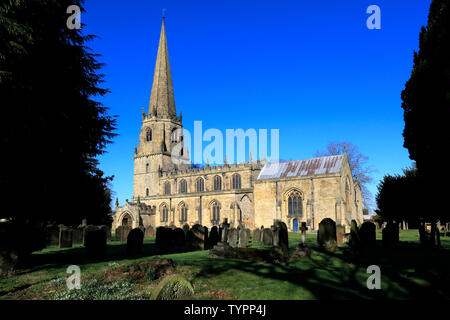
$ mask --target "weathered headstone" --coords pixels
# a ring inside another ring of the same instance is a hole
[[[59,235],[60,227],[56,225],[48,225],[46,228],[46,244],[49,245],[58,245],[59,243]]]
[[[231,247],[237,247],[238,243],[238,230],[234,228],[233,227],[230,231],[229,236],[229,240],[228,242]]]
[[[289,253],[288,237],[288,233],[286,224],[283,222],[279,220],[274,220],[274,224],[271,228],[273,236],[273,246],[281,249],[281,252],[284,257],[287,257]]]
[[[62,248],[71,248],[72,246],[72,229],[63,225],[60,225],[59,240],[59,247]]]
[[[190,282],[186,279],[180,276],[176,275],[172,275],[163,279],[153,291],[150,297],[150,300],[173,300],[186,299],[194,295],[194,289]]]
[[[362,223],[362,224],[359,229],[359,235],[362,247],[374,247],[376,244],[376,227],[374,223],[366,221],[366,222]]]
[[[264,228],[262,234],[262,241],[264,245],[272,245],[273,243],[273,237],[272,230],[268,228]]]
[[[128,236],[128,233],[133,229],[129,226],[120,226],[116,229],[115,234],[115,236],[117,240],[122,241],[126,241]]]
[[[336,228],[336,233],[337,245],[338,247],[342,247],[344,243],[345,227],[342,225],[337,225]]]
[[[205,239],[204,228],[200,225],[198,224],[194,224],[188,233],[187,236],[187,243],[191,250],[204,250],[205,246]]]
[[[107,236],[105,230],[99,229],[94,229],[86,227],[85,232],[84,239],[84,243],[86,251],[88,256],[93,257],[101,257],[106,255],[107,241]]]
[[[166,233],[166,228],[162,226],[161,226],[156,229],[155,243],[159,250],[162,251],[166,249],[166,239],[165,241]]]
[[[145,230],[145,237],[152,237],[154,234],[154,229],[152,225],[148,225]]]
[[[259,229],[255,229],[253,232],[252,238],[252,242],[255,243],[260,243],[261,241],[261,230]]]
[[[330,252],[334,252],[337,248],[336,228],[336,224],[333,220],[329,218],[324,218],[319,224],[319,228],[317,236],[317,240],[320,247]]]
[[[74,228],[72,230],[72,243],[75,244],[82,244],[83,242],[84,227],[78,226],[80,227]]]
[[[185,237],[190,229],[189,225],[188,224],[184,224],[182,228],[185,234]]]
[[[100,227],[98,228],[104,230],[107,236],[107,241],[110,241],[111,239],[111,228],[109,226],[105,225],[101,225],[97,227]]]
[[[206,250],[210,249],[209,232],[209,231],[208,227],[205,226],[203,227],[204,231],[204,249]]]
[[[134,255],[142,253],[143,245],[144,235],[143,231],[139,228],[134,228],[128,233],[127,242],[127,254],[130,255]]]
[[[239,248],[243,248],[247,247],[248,242],[249,238],[249,233],[248,235],[247,229],[242,228],[242,229],[239,230],[239,245],[238,243]]]
[[[356,220],[352,220],[351,223],[350,233],[349,244],[355,253],[360,253],[361,247],[361,241],[359,235],[359,228],[358,228]]]

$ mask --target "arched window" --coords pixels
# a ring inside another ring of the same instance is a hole
[[[146,188],[146,195],[148,198],[149,194],[149,190],[150,189]]]
[[[302,201],[300,193],[298,191],[294,190],[289,194],[288,199],[288,216],[291,217],[296,217],[301,218],[302,216]]]
[[[168,222],[168,209],[167,204],[166,206],[165,204],[161,206],[160,212],[161,218],[161,222]]]
[[[222,180],[220,176],[215,176],[214,179],[214,190],[217,191],[222,189]]]
[[[171,132],[171,142],[173,143],[177,143],[178,141],[178,133],[177,128],[173,128]]]
[[[179,220],[181,222],[187,222],[187,208],[185,204],[183,202],[180,206],[179,211],[180,215]]]
[[[149,127],[146,132],[146,141],[148,142],[152,140],[152,131]]]
[[[196,192],[203,192],[204,190],[204,180],[203,178],[199,178],[196,182]]]
[[[216,201],[214,201],[211,205],[211,223],[214,224],[219,224],[220,222],[220,206],[218,202]]]
[[[149,171],[149,163],[147,163],[146,166],[146,170],[145,170],[147,174]]]
[[[187,193],[187,184],[186,180],[182,180],[180,183],[180,193]]]
[[[164,194],[166,195],[170,195],[171,193],[171,189],[170,182],[166,182],[164,185]]]
[[[232,189],[238,190],[236,189],[241,189],[241,176],[238,174],[234,174],[232,178]]]

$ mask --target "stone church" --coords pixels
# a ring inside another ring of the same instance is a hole
[[[290,231],[298,231],[301,222],[305,222],[311,231],[318,229],[319,222],[325,218],[331,218],[338,224],[344,225],[347,233],[352,218],[362,224],[363,220],[361,185],[352,177],[347,154],[284,162],[273,164],[261,160],[252,161],[251,156],[248,162],[214,166],[194,167],[186,161],[180,164],[172,161],[172,150],[184,138],[178,129],[182,128],[182,114],[177,115],[175,103],[164,22],[163,18],[148,112],[142,111],[142,126],[134,156],[134,189],[132,201],[119,206],[117,200],[114,213],[113,230],[122,225],[138,227],[178,226],[200,224],[208,227],[220,224],[225,217],[235,227],[240,223],[251,229],[271,226],[275,218],[285,222]],[[188,160],[188,152],[181,149],[178,153],[184,160]]]

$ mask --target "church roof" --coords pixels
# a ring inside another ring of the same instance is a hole
[[[322,174],[331,174],[340,172],[344,157],[344,155],[336,155],[332,156],[328,156],[303,160],[299,160],[275,163],[267,163],[262,169],[257,179],[261,180],[279,178],[284,178],[306,176],[310,176]]]
[[[154,108],[158,117],[165,117],[172,118],[176,117],[176,112],[174,94],[169,60],[166,35],[165,30],[164,18],[163,18],[158,49],[151,94],[149,106],[149,114],[153,114]]]

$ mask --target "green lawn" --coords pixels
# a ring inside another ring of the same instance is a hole
[[[428,252],[419,247],[417,230],[401,231],[400,237],[401,243],[398,248],[388,250],[381,248],[381,234],[377,234],[378,246],[363,256],[355,258],[347,246],[335,253],[329,254],[318,251],[315,235],[307,235],[307,242],[313,250],[312,257],[281,265],[242,260],[208,259],[208,251],[200,251],[163,255],[159,256],[153,238],[146,238],[142,256],[134,259],[127,259],[125,253],[125,244],[113,241],[108,244],[108,256],[101,261],[94,261],[85,258],[83,247],[79,246],[68,249],[49,247],[32,255],[33,267],[21,269],[14,276],[0,279],[0,299],[53,299],[65,293],[66,268],[70,265],[80,265],[82,276],[82,285],[93,292],[89,297],[105,297],[95,292],[113,292],[102,281],[119,265],[142,261],[157,257],[171,259],[177,263],[176,271],[191,280],[196,292],[194,299],[370,299],[450,298],[450,238],[441,238],[444,249]],[[157,281],[133,278],[129,274],[125,274],[116,295],[110,295],[109,298],[131,299],[148,298]],[[367,267],[374,264],[381,268],[381,290],[367,290],[366,282],[369,275],[366,271]],[[289,233],[290,250],[294,250],[300,239],[300,234]]]

